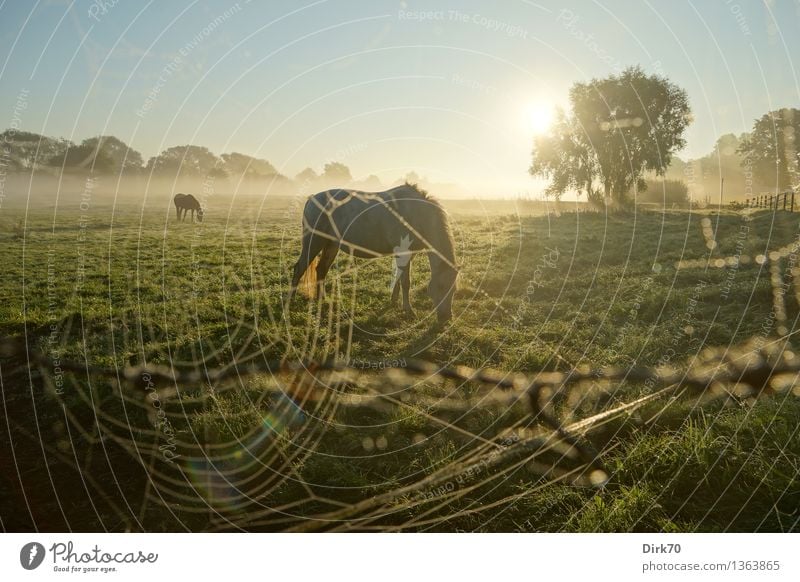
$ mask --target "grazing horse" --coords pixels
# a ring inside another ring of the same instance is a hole
[[[199,201],[191,194],[185,194],[179,193],[175,195],[174,200],[178,220],[181,221],[185,218],[187,211],[191,211],[192,215],[192,222],[194,222],[195,212],[196,210],[198,222],[202,222],[204,213]]]
[[[435,306],[439,323],[450,320],[458,270],[455,263],[454,245],[446,213],[439,203],[414,185],[406,184],[381,192],[367,192],[339,189],[323,191],[310,197],[304,206],[302,249],[300,257],[294,267],[289,297],[290,301],[298,287],[311,297],[324,296],[326,276],[339,250],[360,258],[395,257],[396,270],[392,285],[392,303],[396,303],[400,287],[403,293],[403,309],[408,315],[413,313],[409,298],[411,261],[416,253],[427,252],[432,275],[427,290]]]

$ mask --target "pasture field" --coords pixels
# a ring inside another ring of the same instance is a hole
[[[167,461],[135,448],[148,417],[125,403],[111,379],[78,370],[64,373],[57,386],[40,368],[29,369],[19,352],[1,354],[3,437],[0,441],[0,516],[4,530],[133,530],[282,529],[280,515],[249,520],[253,505],[300,517],[352,504],[401,487],[463,456],[475,443],[504,437],[503,428],[524,421],[525,412],[489,403],[466,414],[440,418],[415,407],[359,409],[299,406],[288,420],[262,392],[277,381],[268,374],[243,377],[223,392],[203,372],[238,361],[336,359],[367,368],[401,367],[410,359],[533,374],[582,366],[680,365],[709,347],[732,346],[754,337],[796,350],[799,308],[792,286],[787,293],[785,331],[774,318],[770,268],[758,261],[718,268],[703,262],[739,254],[756,257],[799,240],[800,214],[762,212],[746,215],[725,211],[643,212],[611,215],[569,211],[558,214],[515,213],[510,203],[448,202],[461,271],[452,324],[438,330],[425,292],[428,265],[421,256],[413,262],[412,290],[415,318],[388,306],[391,260],[354,261],[340,255],[329,279],[329,302],[319,306],[301,297],[288,312],[283,305],[289,271],[299,251],[301,205],[289,198],[229,206],[215,200],[202,224],[176,223],[173,208],[100,205],[5,211],[0,219],[1,293],[0,332],[46,354],[54,367],[62,361],[115,370],[134,365],[162,365],[199,372],[197,384],[183,387],[187,394],[212,391],[207,405],[173,420],[174,433],[188,441],[202,434],[203,445],[231,452],[220,483],[209,485],[207,469],[186,468],[187,480],[171,483],[174,495],[159,503],[159,484],[151,478]],[[591,436],[594,446],[602,450],[609,480],[601,489],[561,482],[545,483],[538,472],[521,467],[431,506],[401,506],[368,527],[436,531],[796,531],[800,528],[800,399],[781,394],[751,402],[717,402],[701,408],[688,401],[657,402]],[[421,381],[408,389],[432,397],[471,398],[470,386]],[[235,463],[252,452],[248,439],[260,426],[261,468],[239,473]],[[647,387],[629,381],[617,387],[612,397],[621,403],[646,392]]]

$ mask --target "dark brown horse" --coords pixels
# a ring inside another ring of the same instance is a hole
[[[194,222],[195,212],[197,212],[197,216],[198,222],[202,222],[204,213],[200,203],[193,195],[179,193],[174,196],[174,202],[176,209],[177,217],[179,221],[184,221],[187,211],[191,211],[192,215],[192,222]]]
[[[392,302],[396,302],[399,289],[403,290],[403,308],[408,313],[413,313],[409,299],[411,261],[416,253],[427,252],[432,273],[427,291],[434,303],[440,323],[449,320],[452,314],[452,301],[456,286],[457,271],[453,241],[446,213],[438,202],[414,185],[405,184],[383,192],[367,192],[337,189],[320,192],[310,197],[306,203],[303,214],[303,234],[301,255],[294,267],[289,297],[290,301],[298,287],[312,297],[325,295],[324,280],[340,248],[355,257],[372,258],[394,255],[396,264],[395,276],[392,285]]]

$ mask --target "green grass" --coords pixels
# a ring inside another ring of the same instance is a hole
[[[155,210],[92,208],[82,228],[79,208],[4,214],[0,223],[3,269],[0,332],[47,351],[53,331],[62,357],[100,367],[171,363],[180,369],[224,365],[260,350],[265,358],[349,358],[364,362],[410,358],[531,373],[580,365],[679,364],[706,346],[728,346],[760,334],[771,339],[772,292],[768,269],[755,263],[732,269],[675,268],[678,262],[709,257],[700,220],[711,217],[718,245],[711,258],[743,252],[758,255],[798,240],[798,215],[761,213],[748,222],[741,215],[688,213],[609,215],[586,213],[523,217],[452,206],[461,277],[451,327],[437,331],[425,291],[427,263],[417,258],[412,274],[413,319],[388,306],[390,261],[355,262],[340,256],[330,279],[331,301],[320,308],[301,298],[287,314],[282,303],[290,267],[299,252],[299,215],[281,201],[260,211],[255,206],[229,221],[220,207],[202,225],[178,224]],[[471,491],[427,516],[404,509],[378,522],[386,527],[419,522],[411,529],[511,531],[797,531],[800,514],[798,399],[779,396],[742,407],[655,406],[594,436],[612,476],[602,491],[556,483],[542,488],[539,475],[522,467]],[[308,515],[332,508],[322,498],[349,504],[409,483],[451,463],[476,444],[465,433],[493,439],[525,412],[490,405],[441,424],[406,409],[307,409],[300,417],[289,404],[264,397],[274,378],[255,375],[173,420],[180,437],[231,453],[225,470],[258,495],[257,503],[267,507],[291,505],[295,514]],[[4,411],[14,446],[3,445],[0,514],[5,529],[145,529],[151,531],[209,528],[209,511],[193,512],[185,505],[142,504],[148,473],[161,470],[160,459],[124,449],[125,443],[145,437],[148,420],[136,407],[123,408],[113,382],[79,375],[71,377],[61,398],[54,397],[36,372],[30,378],[17,359],[5,358],[2,365]],[[410,388],[416,395],[469,397],[471,388],[426,383]],[[624,384],[613,396],[619,402],[642,393],[644,387]],[[788,331],[794,332],[798,306],[792,294],[787,297]],[[97,427],[96,410],[109,414],[99,424],[120,423],[109,436]],[[264,418],[270,414],[281,426],[263,437]],[[248,463],[247,448],[267,459],[266,466]],[[190,498],[198,496],[186,483],[174,486]],[[217,485],[211,498],[224,501],[225,488]],[[256,530],[280,527],[255,520]],[[250,519],[229,506],[227,515]],[[210,386],[184,387],[196,394]]]

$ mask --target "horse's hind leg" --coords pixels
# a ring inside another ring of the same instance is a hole
[[[318,264],[316,268],[317,272],[317,294],[320,299],[325,299],[325,279],[329,270],[333,263],[338,252],[339,248],[338,244],[331,241],[329,241],[327,245],[323,247]]]
[[[318,254],[321,252],[324,242],[320,237],[316,236],[312,233],[308,233],[303,236],[301,253],[299,258],[295,264],[293,270],[293,274],[289,292],[287,299],[287,303],[291,301],[304,274]]]
[[[401,286],[400,279],[402,275],[402,272],[399,268],[395,267],[395,274],[393,280],[392,294],[390,301],[390,305],[395,306],[399,298],[400,290]]]
[[[402,288],[403,298],[403,309],[406,314],[413,315],[414,312],[410,302],[410,280],[411,262],[410,260],[403,269],[399,282]]]

